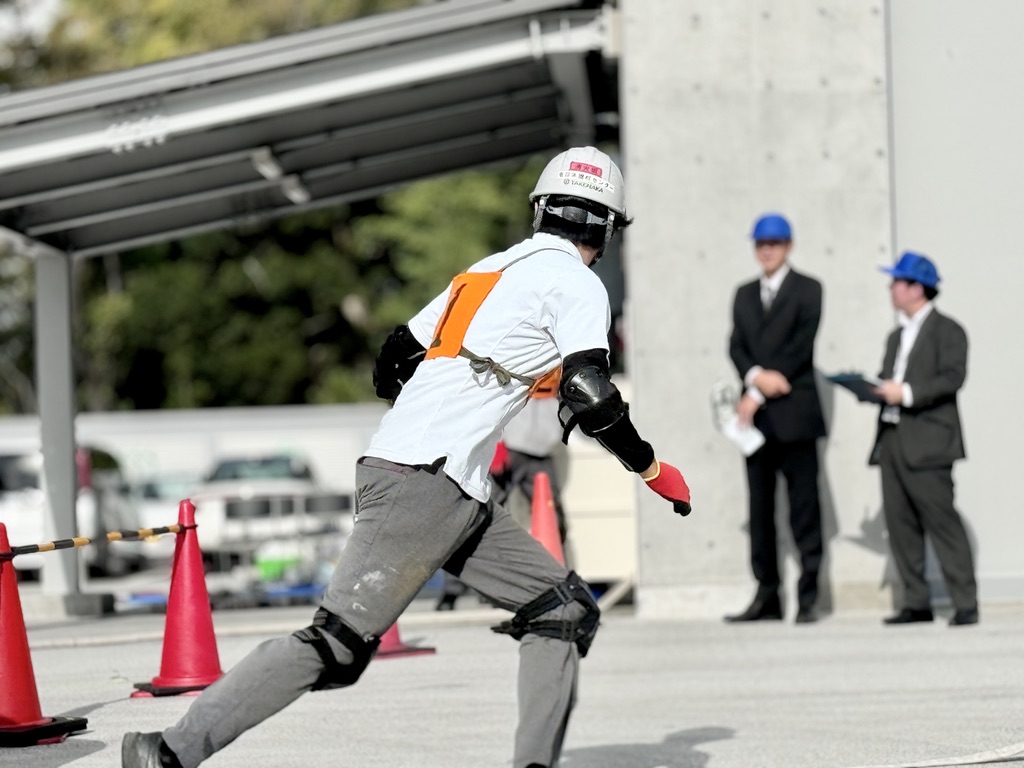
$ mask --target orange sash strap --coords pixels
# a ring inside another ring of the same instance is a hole
[[[504,271],[516,263],[545,249],[538,249],[514,260],[495,272],[460,273],[452,281],[448,302],[436,326],[433,339],[425,355],[425,359],[460,356],[469,359],[473,370],[478,373],[489,371],[495,374],[500,385],[505,386],[514,379],[530,386],[530,397],[551,397],[556,395],[561,371],[559,367],[535,379],[514,373],[492,359],[479,356],[464,348],[464,340],[470,324],[481,306],[497,283]]]
[[[557,366],[556,368],[541,376],[534,380],[534,384],[530,388],[530,397],[538,399],[545,399],[557,396],[560,383],[561,371],[561,366]]]

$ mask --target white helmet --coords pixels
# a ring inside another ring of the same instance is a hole
[[[626,218],[623,181],[621,172],[608,155],[593,147],[573,147],[558,155],[549,162],[541,173],[530,197],[531,202],[541,201],[551,195],[571,196],[588,200],[604,206],[622,218]]]

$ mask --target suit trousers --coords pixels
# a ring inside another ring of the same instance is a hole
[[[971,609],[977,607],[977,590],[972,552],[962,519],[954,504],[954,486],[951,467],[912,469],[907,463],[900,448],[896,427],[885,426],[879,438],[879,458],[884,513],[892,556],[905,588],[902,608],[930,609],[930,592],[925,575],[925,534],[930,538],[954,606],[958,609]]]
[[[816,441],[812,440],[787,443],[768,437],[764,445],[746,460],[749,491],[749,525],[752,572],[758,583],[758,597],[763,598],[776,594],[780,587],[775,499],[778,473],[783,475],[787,483],[790,513],[789,520],[794,542],[799,553],[801,569],[798,585],[799,608],[811,609],[817,600],[819,571],[823,555]]]
[[[362,636],[381,636],[398,618],[440,566],[451,567],[463,581],[501,607],[514,611],[565,580],[569,573],[500,506],[471,499],[437,467],[412,467],[364,456],[357,467],[356,522],[321,604]],[[182,720],[164,733],[164,739],[184,768],[192,768],[311,689],[325,667],[315,648],[292,635],[264,642],[196,699]],[[535,764],[548,766],[556,764],[575,697],[579,655],[574,643],[527,633],[520,642],[519,713],[513,768]],[[585,615],[583,606],[575,602],[548,611],[539,620],[574,621]],[[326,636],[337,660],[343,665],[353,662],[353,654],[332,636]],[[324,706],[331,706],[337,693],[322,693]]]

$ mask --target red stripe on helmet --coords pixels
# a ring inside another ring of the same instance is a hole
[[[571,161],[568,169],[574,171],[579,171],[600,177],[603,177],[603,172],[601,167],[588,164],[576,161]]]

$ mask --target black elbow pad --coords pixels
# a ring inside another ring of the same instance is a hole
[[[612,426],[627,413],[627,408],[618,390],[610,380],[606,371],[595,365],[585,365],[573,369],[566,377],[564,370],[559,392],[561,401],[560,420],[563,426],[569,431],[578,424],[585,434],[593,437]]]
[[[628,415],[628,407],[617,388],[611,381],[605,353],[598,349],[568,356],[563,362],[563,372],[559,393],[561,403],[559,417],[564,429],[562,442],[567,442],[569,434],[578,425],[583,433],[596,439],[631,471],[640,472],[654,462],[654,452],[650,445],[641,439]]]
[[[396,400],[406,382],[411,378],[419,364],[424,358],[426,350],[416,339],[406,325],[399,325],[386,339],[375,361],[373,373],[373,380],[376,396],[392,402]]]

